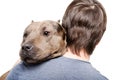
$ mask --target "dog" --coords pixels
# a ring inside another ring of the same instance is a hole
[[[20,56],[22,61],[26,62],[24,63],[34,64],[42,62],[50,59],[53,58],[63,55],[65,51],[66,43],[65,31],[63,27],[58,23],[57,23],[54,21],[47,20],[47,21],[40,22],[36,22],[32,21],[32,22],[25,30],[23,37],[23,41],[21,45]]]
[[[28,26],[25,30],[23,36],[23,40],[21,44],[21,48],[19,54],[22,61],[26,64],[38,64],[48,60],[54,58],[61,56],[65,53],[66,49],[66,33],[64,29],[60,24],[60,23],[55,21],[49,20],[44,20],[46,21],[36,22],[32,21],[30,25],[28,25]],[[4,76],[0,78],[0,80],[4,80],[9,72],[7,72],[7,73],[3,75]]]

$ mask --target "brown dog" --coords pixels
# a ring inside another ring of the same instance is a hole
[[[20,55],[21,59],[22,60],[26,63],[34,64],[39,63],[52,58],[60,56],[64,54],[66,45],[65,32],[61,25],[58,23],[53,21],[47,20],[49,21],[37,22],[32,22],[25,30],[23,37],[23,41],[21,45]]]
[[[35,64],[40,63],[42,62],[50,59],[53,58],[60,56],[64,54],[66,50],[66,42],[65,31],[61,25],[57,22],[49,20],[45,20],[47,21],[37,22],[33,22],[32,20],[32,23],[25,29],[23,37],[23,41],[21,45],[20,56],[21,60],[26,63],[29,64]],[[2,80],[6,79],[5,78],[6,74],[4,77],[4,79],[1,76],[0,80]]]

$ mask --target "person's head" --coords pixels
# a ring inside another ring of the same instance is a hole
[[[84,50],[88,55],[91,55],[93,51],[94,50],[96,45],[98,44],[101,39],[103,35],[105,30],[106,30],[106,26],[107,18],[106,13],[104,9],[104,8],[101,3],[96,0],[73,0],[67,8],[65,13],[63,17],[62,24],[62,25],[65,29],[66,30],[67,42],[67,47],[69,47],[71,51],[75,54],[79,55],[80,50]]]

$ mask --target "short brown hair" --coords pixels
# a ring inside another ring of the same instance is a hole
[[[107,18],[106,13],[104,9],[104,8],[101,3],[96,0],[73,0],[67,8],[65,13],[63,17],[62,24],[63,27],[65,28],[67,36],[67,45],[72,51],[74,53],[78,55],[79,55],[79,51],[82,49],[84,49],[87,53],[87,54],[91,55],[96,45],[101,39],[105,30],[106,30],[106,26]]]

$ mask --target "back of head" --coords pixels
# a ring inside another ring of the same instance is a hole
[[[106,13],[101,3],[96,0],[73,0],[67,8],[65,13],[63,17],[62,24],[63,27],[65,28],[67,36],[67,45],[71,50],[74,53],[78,55],[79,55],[80,50],[83,49],[87,52],[87,54],[91,55],[96,45],[101,39],[103,35],[105,30],[106,30],[106,24],[107,20]]]

